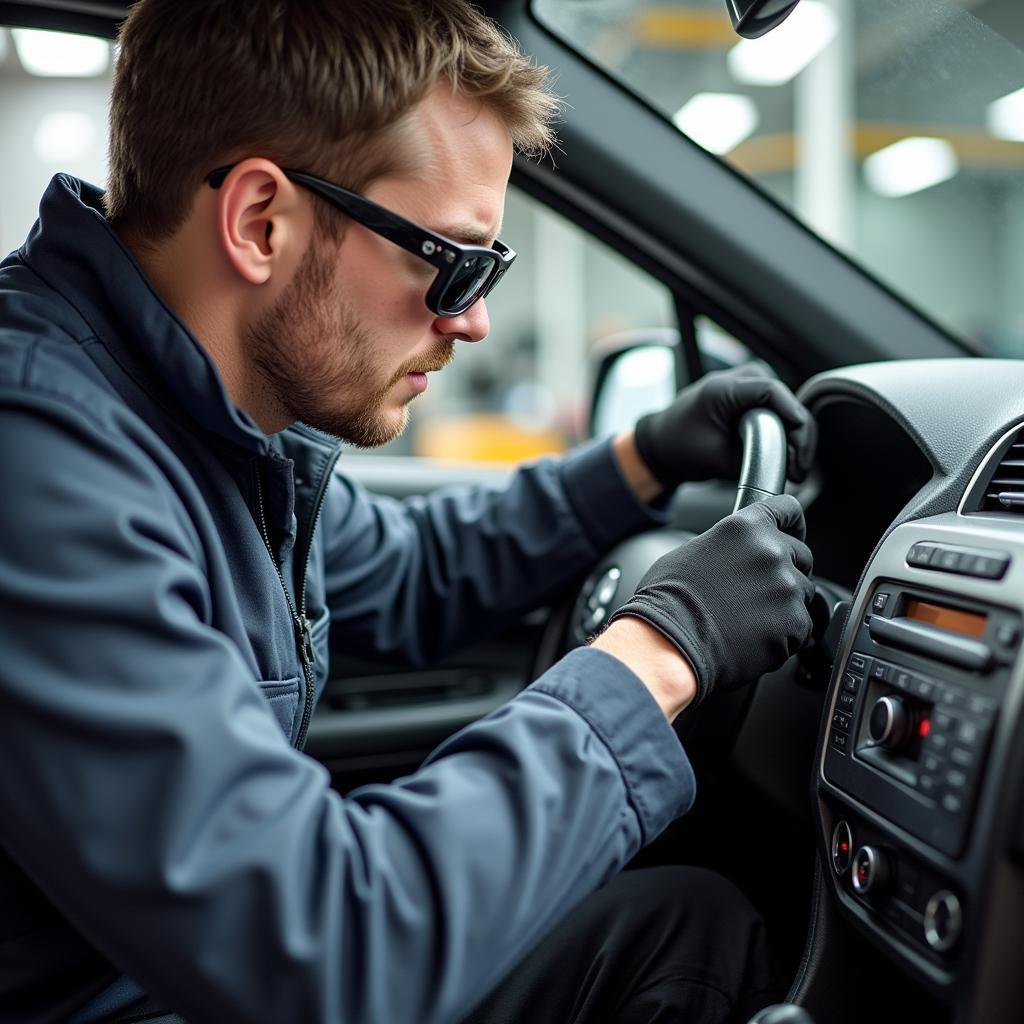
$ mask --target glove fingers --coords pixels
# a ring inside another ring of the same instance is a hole
[[[817,441],[817,423],[808,413],[807,420],[803,424],[788,431],[789,442],[788,449],[788,477],[796,482],[804,481],[812,465]]]
[[[793,495],[783,494],[774,496],[747,507],[758,510],[759,514],[769,516],[773,518],[778,529],[801,542],[805,540],[806,532],[803,509],[798,500]]]
[[[813,556],[808,546],[801,541],[794,539],[792,546],[792,554],[793,562],[797,569],[806,576],[809,576],[813,569]]]

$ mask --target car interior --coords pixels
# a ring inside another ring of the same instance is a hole
[[[797,391],[818,422],[818,455],[807,481],[785,485],[804,505],[817,592],[815,641],[781,669],[741,692],[720,694],[676,723],[698,778],[698,802],[630,865],[682,863],[711,867],[737,884],[763,915],[789,999],[819,1024],[996,1024],[1024,1021],[1024,975],[1019,966],[1024,897],[1024,361],[1024,11],[1015,0],[729,0],[479,0],[536,62],[552,67],[564,110],[552,159],[514,161],[509,214],[528,209],[534,243],[549,239],[574,287],[641,294],[633,274],[660,295],[650,317],[575,316],[568,284],[539,268],[511,288],[554,291],[528,341],[585,407],[562,435],[569,443],[619,430],[706,372],[757,358]],[[306,751],[327,766],[340,793],[412,772],[439,741],[510,699],[569,650],[593,636],[656,558],[733,511],[738,481],[683,486],[670,505],[670,524],[622,543],[546,606],[438,664],[416,671],[332,654],[330,683],[310,726]],[[502,484],[518,459],[554,449],[497,451],[527,428],[469,404],[461,421],[431,420],[415,446],[342,457],[339,470],[374,491],[401,499],[463,483]],[[0,2],[0,39],[26,28],[112,40],[127,5],[103,0]],[[783,37],[817,41],[805,63],[775,85],[741,70],[740,46]],[[18,47],[0,44],[0,185],[14,179],[20,140],[7,104],[27,75]],[[743,484],[779,472],[779,445],[751,433]],[[925,184],[884,180],[885,156],[914,140],[931,140],[910,168]],[[733,111],[746,110],[749,131],[724,142],[714,137]],[[464,448],[476,423],[494,444],[481,457]],[[482,362],[467,378],[467,396],[494,386]],[[733,96],[703,119],[691,99]],[[564,259],[580,239],[604,255]],[[925,150],[947,157],[946,171],[927,165]],[[533,392],[524,416],[538,418],[543,405]]]

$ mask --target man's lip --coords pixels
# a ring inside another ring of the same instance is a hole
[[[421,393],[427,389],[428,384],[427,373],[419,371],[412,371],[405,376],[415,390]]]

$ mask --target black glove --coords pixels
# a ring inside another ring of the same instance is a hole
[[[642,578],[633,597],[613,614],[611,621],[630,614],[657,628],[687,657],[697,676],[698,694],[694,707],[715,688],[731,689],[754,681],[766,672],[776,669],[810,640],[812,624],[808,606],[815,592],[809,577],[813,556],[803,540],[805,530],[802,507],[794,497],[782,494],[754,504],[719,521],[714,527],[659,559]]]
[[[679,393],[674,402],[664,410],[643,417],[636,424],[635,439],[638,452],[654,477],[667,488],[674,488],[684,481],[738,478],[742,457],[739,425],[744,412],[762,406],[777,413],[786,428],[789,441],[788,476],[797,482],[805,477],[813,459],[816,437],[815,421],[784,383],[774,378],[763,364],[750,365],[709,374]]]

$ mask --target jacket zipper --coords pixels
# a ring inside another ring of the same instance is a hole
[[[313,537],[322,509],[331,475],[340,455],[339,450],[334,452],[322,477],[314,502],[314,512],[301,560],[301,569],[298,608],[294,604],[270,542],[266,519],[261,474],[258,468],[256,474],[256,493],[260,532],[282,587],[292,621],[296,642],[305,680],[302,718],[294,746],[300,750],[304,747],[313,709],[315,652],[312,637],[312,625],[306,614],[306,578]]]

